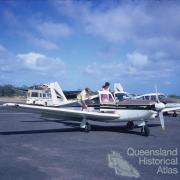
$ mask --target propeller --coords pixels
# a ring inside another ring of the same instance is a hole
[[[156,98],[157,102],[160,103],[160,101],[158,95],[157,85],[155,85]]]
[[[163,112],[162,111],[165,107],[164,103],[160,102],[158,95],[157,86],[155,86],[156,96],[157,103],[155,105],[155,109],[156,109],[158,113],[161,126],[164,131],[165,129],[164,119]]]
[[[162,129],[165,130],[164,118],[163,113],[161,110],[159,113],[159,117]]]

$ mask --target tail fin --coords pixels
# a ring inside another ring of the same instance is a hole
[[[115,83],[114,86],[114,91],[115,93],[120,92],[124,92],[124,90],[121,84],[119,83]]]
[[[51,90],[52,100],[53,100],[55,104],[59,104],[59,100],[61,100],[63,102],[68,102],[68,101],[63,92],[60,86],[57,82],[53,82],[52,84],[51,82],[49,86]]]

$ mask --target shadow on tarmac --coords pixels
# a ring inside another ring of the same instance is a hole
[[[14,131],[10,131],[0,132],[0,135],[11,135],[28,134],[34,134],[51,133],[69,132],[77,132],[84,131],[84,130],[80,128],[79,123],[75,122],[60,121],[56,120],[50,120],[44,119],[41,121],[39,121],[38,122],[44,122],[45,121],[51,122],[55,122],[60,123],[66,126],[70,126],[68,128],[54,129],[50,129],[36,130],[32,130]],[[141,132],[140,130],[136,131],[133,131],[136,129],[140,129],[140,127],[136,126],[135,127],[133,130],[129,130],[126,126],[107,126],[91,125],[91,131],[102,131],[122,133],[129,134],[139,135],[142,136]],[[152,127],[156,127],[161,125],[158,124],[150,124],[147,126]],[[36,121],[20,121],[23,122],[37,122]]]

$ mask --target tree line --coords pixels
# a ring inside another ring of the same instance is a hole
[[[27,86],[20,87],[16,87],[12,85],[8,84],[9,85],[0,85],[0,96],[10,96],[8,97],[17,96],[26,96],[27,90],[30,88],[32,88]],[[167,97],[177,98],[180,99],[180,96],[179,96],[172,94]]]
[[[17,96],[26,96],[26,90],[24,90],[21,88],[15,87],[12,85],[9,84],[7,85],[0,86],[0,96],[10,96],[8,97]]]

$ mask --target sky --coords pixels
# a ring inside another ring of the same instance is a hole
[[[106,81],[110,82],[112,91],[114,83],[121,83],[125,91],[139,94],[153,92],[156,84],[158,91],[163,93],[180,95],[180,2],[177,0],[71,0],[0,0],[0,85],[11,84],[18,86],[30,85],[58,81],[63,89],[68,90],[75,90],[89,87],[93,90],[99,90]]]

